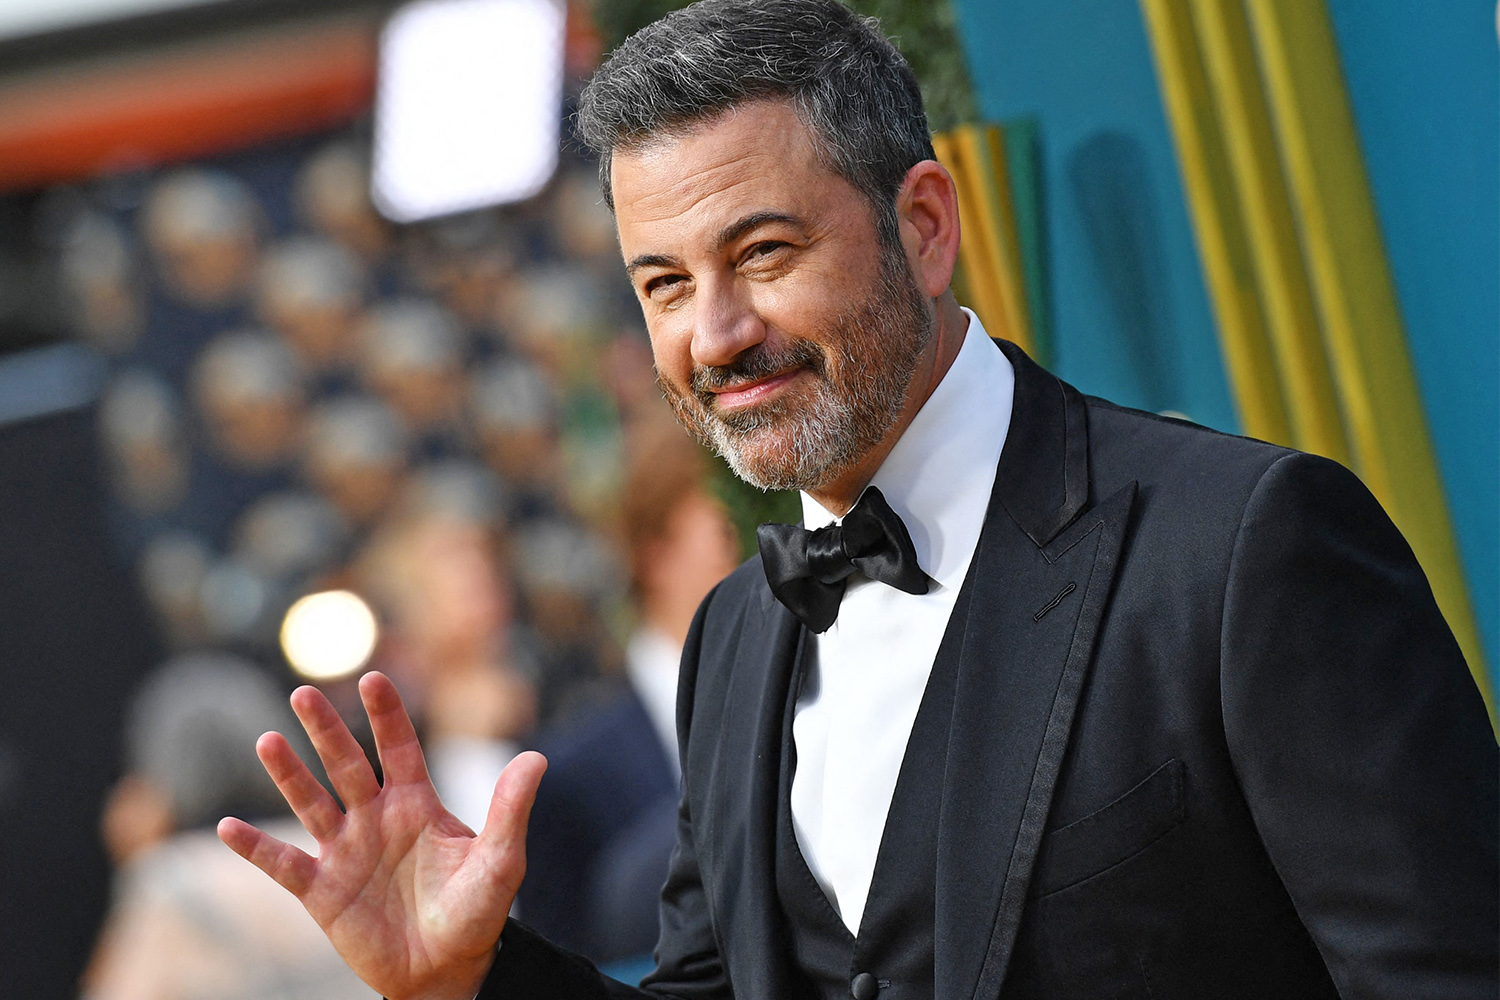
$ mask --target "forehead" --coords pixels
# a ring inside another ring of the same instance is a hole
[[[749,213],[772,211],[811,220],[848,209],[849,198],[860,198],[855,188],[824,165],[809,130],[788,103],[764,101],[736,108],[687,134],[654,140],[644,147],[616,153],[611,162],[611,181],[622,248],[628,257],[643,242],[686,239],[712,231]]]

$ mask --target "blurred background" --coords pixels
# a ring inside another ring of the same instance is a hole
[[[629,978],[648,965],[678,783],[672,715],[677,655],[697,601],[752,548],[755,523],[799,517],[795,497],[747,490],[678,431],[653,384],[650,351],[594,174],[568,132],[576,91],[612,44],[678,4],[661,0],[8,0],[0,8],[0,835],[0,986],[26,998],[363,997],[297,904],[213,839],[213,822],[231,812],[297,836],[252,755],[260,731],[294,732],[283,697],[297,683],[318,683],[358,727],[353,678],[370,667],[388,671],[415,712],[444,802],[477,827],[499,769],[522,746],[549,754],[519,917]],[[1493,7],[1468,0],[1433,7],[1377,0],[851,0],[895,37],[922,81],[939,155],[958,180],[965,237],[957,286],[984,319],[1086,392],[1328,455],[1357,470],[1408,535],[1488,697],[1500,638],[1500,74]]]

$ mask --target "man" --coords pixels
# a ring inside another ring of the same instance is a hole
[[[890,45],[833,0],[712,0],[661,20],[626,43],[598,73],[580,107],[581,130],[600,151],[625,258],[647,318],[662,386],[677,411],[754,483],[803,489],[805,524],[834,530],[763,529],[762,550],[706,598],[685,646],[677,705],[684,792],[650,995],[686,997],[1480,997],[1496,992],[1496,749],[1484,709],[1410,551],[1359,482],[1333,463],[1087,399],[984,333],[947,291],[959,238],[952,181],[932,158],[915,83]],[[523,754],[500,779],[485,830],[475,838],[440,809],[395,691],[375,675],[361,685],[386,769],[381,789],[331,708],[305,689],[293,698],[348,812],[342,812],[276,735],[262,738],[261,758],[322,847],[317,861],[227,819],[223,838],[300,897],[362,976],[390,997],[638,996],[504,917],[525,868],[523,830],[543,761]]]

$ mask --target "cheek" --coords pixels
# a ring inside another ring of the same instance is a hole
[[[691,352],[692,338],[690,324],[657,322],[648,325],[654,365],[657,375],[676,388],[684,389],[689,385],[694,366]]]
[[[779,330],[791,338],[821,341],[825,333],[838,324],[839,318],[862,295],[862,287],[857,279],[859,268],[852,263],[848,270],[830,273],[809,267],[781,279],[752,289],[752,306],[770,329]]]

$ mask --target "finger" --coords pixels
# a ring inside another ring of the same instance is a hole
[[[347,809],[351,810],[373,799],[380,787],[363,749],[359,745],[325,695],[314,687],[302,686],[291,695],[291,705],[324,765],[331,785]]]
[[[410,718],[393,683],[383,674],[371,671],[360,679],[359,688],[362,700],[370,721],[386,785],[423,783],[429,780],[425,759]]]
[[[300,899],[311,885],[316,869],[316,860],[299,849],[285,843],[236,818],[223,818],[218,825],[217,830],[220,840]]]
[[[308,832],[320,842],[327,840],[340,828],[344,815],[334,800],[312,774],[280,733],[271,732],[263,735],[256,743],[257,755],[278,789]]]
[[[527,751],[518,755],[506,766],[497,782],[480,839],[496,854],[519,856],[524,865],[525,838],[531,810],[534,804],[541,779],[547,767],[547,760],[543,755],[534,751]],[[514,891],[519,885],[509,887]]]

